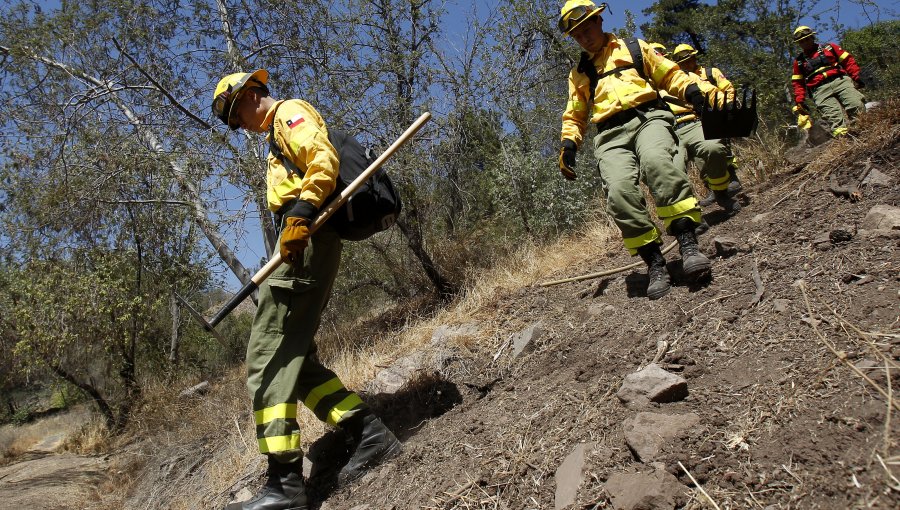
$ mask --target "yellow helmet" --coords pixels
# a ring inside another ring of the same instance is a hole
[[[251,73],[235,73],[227,75],[219,81],[216,87],[212,104],[212,111],[214,115],[233,130],[239,127],[232,117],[233,109],[235,101],[239,94],[248,84],[258,86],[267,84],[269,73],[265,69],[260,69]]]
[[[793,41],[798,42],[803,39],[811,37],[817,33],[807,26],[798,26],[793,32]]]
[[[558,28],[563,34],[568,35],[576,28],[588,19],[605,11],[608,6],[606,3],[601,3],[599,7],[589,0],[567,0],[561,9],[560,17],[558,23]]]
[[[677,63],[681,63],[698,54],[698,51],[694,49],[691,45],[684,43],[678,45],[675,49],[672,54],[672,59]]]
[[[650,41],[649,46],[653,49],[660,55],[665,57],[668,56],[668,51],[664,45],[660,43],[656,42],[651,42]]]

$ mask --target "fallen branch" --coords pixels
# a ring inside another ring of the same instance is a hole
[[[645,262],[641,261],[621,267],[600,272],[549,282],[539,284],[539,286],[544,287],[566,283],[608,276],[643,266]],[[665,254],[672,250],[677,245],[677,241],[676,241],[663,248],[662,253]]]
[[[797,189],[793,191],[788,193],[774,204],[770,207],[773,209],[792,196],[799,197],[805,184],[810,181],[808,179],[802,183]]]
[[[765,292],[765,288],[760,275],[757,261],[754,258],[752,276],[754,282],[756,286],[756,291],[748,307],[749,308],[759,304]]]

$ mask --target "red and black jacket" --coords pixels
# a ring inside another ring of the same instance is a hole
[[[855,81],[859,79],[859,67],[850,53],[844,50],[835,43],[829,43],[824,45],[820,45],[810,54],[802,52],[795,57],[793,64],[792,84],[796,103],[801,104],[805,99],[807,89],[811,90],[824,83],[840,76],[848,75]]]

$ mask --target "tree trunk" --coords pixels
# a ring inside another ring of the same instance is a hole
[[[177,364],[178,360],[180,343],[180,328],[181,324],[180,309],[174,292],[170,294],[170,300],[169,300],[172,323],[172,328],[170,342],[169,362],[173,365]]]
[[[447,299],[456,294],[457,287],[444,277],[437,266],[433,261],[424,246],[421,231],[421,227],[419,223],[417,209],[413,206],[409,206],[405,217],[397,220],[397,225],[407,240],[407,244],[421,264],[426,275],[433,284],[442,299]]]
[[[59,377],[85,392],[94,401],[105,421],[107,428],[111,430],[115,430],[116,418],[112,408],[93,385],[79,381],[76,377],[63,369],[59,366],[54,364],[49,364],[51,370]]]

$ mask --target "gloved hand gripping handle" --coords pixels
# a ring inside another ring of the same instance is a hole
[[[324,224],[335,211],[346,203],[351,194],[380,168],[384,163],[391,156],[431,118],[430,112],[425,112],[356,179],[343,190],[340,195],[327,205],[318,215],[313,223],[308,227],[311,234]],[[280,253],[275,253],[273,257],[252,277],[250,282],[244,285],[208,323],[209,327],[213,328],[220,322],[247,297],[255,291],[283,262]]]

